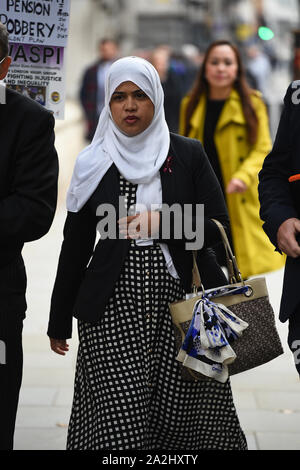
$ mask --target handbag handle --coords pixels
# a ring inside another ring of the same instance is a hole
[[[210,219],[216,223],[221,235],[225,251],[226,257],[226,262],[228,271],[229,279],[229,283],[232,284],[239,282],[245,283],[244,282],[235,257],[230,246],[227,235],[223,226],[220,222],[214,219]],[[197,251],[193,251],[193,260],[192,283],[192,291],[197,292],[199,288],[203,288],[203,286],[197,264],[196,259],[197,255]]]
[[[225,248],[227,265],[229,276],[229,280],[230,284],[238,282],[244,282],[239,268],[235,257],[232,251],[227,235],[223,226],[218,220],[212,219],[215,222],[219,229],[221,234],[224,247]]]

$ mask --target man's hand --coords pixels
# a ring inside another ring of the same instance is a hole
[[[139,214],[122,218],[118,220],[120,234],[124,235],[124,238],[131,239],[143,239],[154,238],[158,235],[159,231],[160,217],[160,213],[156,211],[146,211]]]
[[[51,348],[54,352],[60,355],[65,355],[67,351],[68,353],[69,347],[69,346],[65,340],[54,339],[50,338],[50,342]]]
[[[237,178],[232,178],[228,184],[226,190],[226,191],[228,194],[235,193],[242,193],[246,191],[247,189],[247,185],[241,180]]]
[[[300,247],[297,242],[296,238],[295,238],[300,231],[300,220],[296,218],[289,218],[282,223],[279,228],[277,234],[277,242],[279,249],[291,257],[296,258],[300,256]]]

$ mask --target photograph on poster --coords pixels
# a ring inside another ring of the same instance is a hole
[[[4,82],[8,87],[18,90],[32,98],[38,101],[53,113],[56,119],[64,119],[65,93],[65,49],[67,44],[70,8],[70,0],[58,1],[30,1],[8,0],[0,4],[0,22],[4,24],[8,31],[10,40],[9,47],[9,55],[13,60]],[[42,90],[41,94],[38,90]]]

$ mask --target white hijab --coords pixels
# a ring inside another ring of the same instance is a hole
[[[149,209],[149,204],[161,204],[161,185],[159,171],[167,156],[170,143],[169,131],[165,118],[163,103],[164,95],[158,74],[154,67],[147,61],[138,57],[125,57],[114,62],[108,70],[105,86],[105,105],[101,113],[95,134],[91,144],[78,155],[67,196],[67,211],[78,212],[95,190],[110,166],[114,163],[122,175],[129,181],[138,185],[137,192],[137,204],[145,204]],[[154,105],[154,114],[151,124],[141,133],[132,137],[127,136],[117,127],[112,118],[109,104],[113,93],[118,86],[125,81],[131,81],[143,90],[151,100]]]
[[[105,86],[105,105],[100,115],[96,131],[92,143],[78,155],[67,196],[67,210],[73,212],[78,212],[93,193],[110,167],[114,163],[122,175],[129,181],[138,185],[136,196],[136,205],[143,204],[149,211],[154,204],[157,209],[162,203],[162,192],[160,175],[159,171],[168,154],[170,142],[169,130],[165,120],[163,91],[157,71],[148,61],[137,57],[127,57],[118,60],[112,64],[108,71]],[[117,127],[112,118],[109,104],[113,93],[120,84],[130,80],[146,93],[154,105],[154,115],[150,125],[141,133],[132,137],[127,136]],[[179,278],[166,244],[160,243],[169,272],[173,277]],[[148,239],[135,241],[140,245],[147,245],[154,242]]]

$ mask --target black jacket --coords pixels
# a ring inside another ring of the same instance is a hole
[[[64,236],[52,298],[48,335],[57,339],[65,339],[71,337],[72,327],[72,315],[79,319],[89,322],[97,322],[104,311],[119,275],[130,245],[130,240],[110,239],[99,240],[94,250],[97,223],[96,210],[100,204],[109,203],[118,209],[119,187],[119,174],[116,166],[112,165],[93,194],[83,208],[77,213],[68,213],[64,229]],[[192,204],[201,203],[205,205],[204,237],[207,248],[221,240],[217,227],[210,219],[215,218],[228,227],[228,218],[224,200],[219,184],[199,141],[171,134],[171,144],[169,154],[172,158],[170,164],[162,166],[160,171],[162,186],[162,202],[170,206],[176,202],[180,204]],[[185,239],[176,240],[171,230],[170,240],[164,240],[160,235],[160,240],[167,243],[176,269],[186,291],[190,292],[192,264],[192,253],[185,250]],[[201,250],[200,271],[205,287],[227,283],[214,257],[209,252]]]
[[[44,235],[50,228],[56,210],[58,166],[57,154],[54,147],[54,119],[51,113],[35,102],[7,88],[6,93],[6,104],[0,105],[0,238],[0,308],[9,311],[25,312],[26,308],[25,296],[26,284],[26,275],[21,253],[24,243],[38,239]]]
[[[294,190],[297,185],[293,186],[288,180],[291,175],[300,174],[300,81],[294,81],[288,88],[284,100],[284,106],[273,148],[265,160],[262,169],[259,174],[259,195],[261,206],[260,214],[264,223],[263,227],[270,240],[279,252],[277,244],[277,232],[281,224],[288,218],[299,217],[300,211],[300,198],[296,197]],[[300,301],[300,291],[299,287],[300,273],[300,258],[287,257],[284,278],[279,319],[284,322],[292,315]]]
[[[162,82],[162,86],[164,93],[164,106],[165,116],[168,127],[171,132],[177,133],[179,128],[179,123],[180,107],[181,101],[183,97],[183,90],[182,81],[178,74],[171,69],[168,72],[166,80]]]

